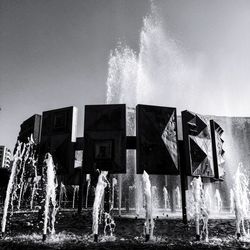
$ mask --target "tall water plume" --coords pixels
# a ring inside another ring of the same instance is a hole
[[[28,184],[26,179],[25,181],[26,170],[27,164],[30,169],[36,169],[34,143],[32,135],[28,139],[28,143],[23,143],[18,141],[14,156],[13,155],[13,160],[11,172],[7,188],[5,200],[4,205],[2,223],[2,234],[4,234],[6,227],[8,210],[10,204],[11,208],[11,214],[13,214],[14,208],[14,202],[18,203],[17,204],[17,209],[19,210],[21,205],[21,201],[26,190]]]
[[[210,210],[209,212],[210,200],[209,193],[206,192],[200,176],[198,178],[194,177],[191,183],[190,182],[191,188],[191,189],[188,194],[189,198],[187,204],[187,208],[188,214],[190,219],[194,219],[195,223],[196,233],[196,239],[199,241],[204,234],[204,237],[205,241],[208,241],[208,222],[209,216]],[[202,221],[202,229],[201,226],[200,221]]]
[[[73,191],[72,206],[73,210],[75,207],[75,200],[78,195],[79,191],[79,185],[72,185]]]
[[[193,89],[187,82],[192,82],[193,86],[195,85],[199,76],[199,70],[190,67],[185,58],[182,51],[175,40],[173,40],[164,28],[156,7],[152,1],[151,8],[151,13],[144,18],[142,27],[139,38],[139,50],[135,51],[127,45],[120,43],[110,54],[107,82],[107,91],[106,104],[117,103],[125,103],[130,109],[127,110],[127,135],[135,136],[135,118],[134,107],[139,103],[152,104],[182,108],[186,108],[187,98]],[[119,187],[123,186],[125,179],[131,187],[135,185],[134,195],[136,211],[137,216],[142,213],[142,181],[140,176],[136,175],[135,158],[135,150],[128,150],[127,155],[127,173],[123,178],[119,177]],[[161,188],[157,188],[157,195],[162,197]],[[152,181],[157,182],[157,177],[152,177]],[[120,196],[124,192],[119,191]]]
[[[145,199],[145,208],[146,212],[145,227],[146,241],[153,238],[154,223],[153,218],[153,211],[152,196],[151,183],[149,177],[149,175],[144,170],[142,177],[143,184],[143,188]]]
[[[97,241],[98,234],[99,222],[102,219],[100,218],[102,215],[101,210],[102,202],[104,198],[104,193],[105,189],[109,184],[108,180],[107,179],[108,171],[101,171],[101,172],[99,175],[98,180],[95,191],[95,197],[93,206],[92,219],[93,217],[92,226],[92,231],[94,236],[94,240]]]
[[[127,110],[127,135],[135,135],[135,120],[134,107],[139,103],[152,104],[182,108],[187,108],[188,97],[191,97],[191,93],[199,77],[199,70],[190,66],[184,56],[182,50],[177,43],[168,33],[164,28],[156,7],[152,1],[151,8],[151,13],[144,17],[143,21],[143,25],[139,35],[139,49],[136,51],[120,42],[116,48],[110,53],[107,83],[106,104],[117,103],[125,103],[130,109]],[[136,213],[139,215],[142,209],[142,181],[140,176],[136,175],[135,158],[135,151],[128,149],[127,156],[127,174],[123,177],[118,178],[123,184],[126,179],[130,186],[135,185],[134,195],[135,201]],[[162,188],[157,188],[157,196],[162,196],[161,192]],[[152,177],[152,181],[157,182],[157,177]],[[187,83],[192,82],[193,86]]]
[[[246,235],[247,233],[244,225],[249,212],[249,180],[245,170],[244,171],[243,164],[239,162],[238,168],[234,177],[234,185],[233,190],[234,196],[233,194],[234,204],[234,208],[236,220],[236,231],[238,239],[241,235],[241,231],[243,235]]]
[[[13,158],[13,163],[11,173],[8,184],[7,189],[4,205],[2,223],[2,233],[4,236],[6,226],[8,210],[9,205],[11,197],[11,194],[13,190],[14,181],[15,179],[16,171],[18,167],[22,162],[22,159],[25,152],[26,147],[21,143],[18,140],[18,144],[16,152]]]
[[[56,177],[55,168],[51,154],[47,153],[45,156],[45,158],[44,162],[46,166],[46,192],[45,196],[44,213],[44,221],[43,236],[43,240],[47,239],[46,238],[48,228],[52,235],[55,233],[55,225],[56,215],[59,207],[58,206],[56,198],[56,190],[57,186],[58,186]]]
[[[109,66],[107,82],[107,89],[106,102],[107,104],[116,103],[125,103],[131,107],[135,106],[137,102],[136,85],[137,85],[136,81],[137,75],[137,57],[135,52],[127,46],[123,46],[120,43],[116,49],[110,53]]]
[[[106,103],[125,103],[129,106],[134,106],[138,103],[146,103],[170,106],[175,106],[179,108],[187,108],[188,98],[191,103],[194,97],[192,94],[199,79],[201,72],[200,68],[195,66],[186,59],[181,47],[169,34],[163,26],[161,18],[158,13],[156,6],[152,2],[151,7],[151,13],[143,19],[143,25],[140,33],[139,48],[138,52],[125,45],[119,44],[110,54],[108,75],[107,82],[107,94]]]

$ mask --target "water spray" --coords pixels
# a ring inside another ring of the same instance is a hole
[[[80,186],[76,185],[71,186],[73,187],[73,191],[72,206],[73,210],[75,206],[75,202],[76,194],[80,193],[79,192],[79,187]]]
[[[88,199],[90,186],[91,180],[90,174],[87,174],[86,177],[87,187],[86,192],[85,207],[86,208],[88,208]]]
[[[56,177],[55,168],[51,154],[47,153],[45,156],[45,158],[44,162],[46,166],[46,173],[47,171],[46,180],[46,195],[45,199],[44,216],[43,240],[44,242],[46,239],[49,220],[50,207],[50,203],[52,205],[51,220],[51,225],[50,230],[51,234],[55,234],[55,221],[56,215],[58,208],[57,209],[56,195],[57,181]]]
[[[107,180],[108,171],[101,171],[101,172],[99,175],[97,185],[95,191],[95,196],[93,208],[93,215],[92,213],[93,218],[92,229],[94,237],[94,241],[97,242],[98,240],[98,233],[99,221],[99,217],[101,206],[104,196],[104,192],[105,188],[109,185],[108,178]]]
[[[148,241],[153,238],[154,221],[153,220],[152,202],[151,185],[149,177],[149,175],[144,171],[142,176],[143,184],[143,188],[146,201],[146,211],[145,230],[145,241]]]
[[[237,170],[234,176],[233,196],[234,202],[234,208],[236,220],[236,235],[238,240],[242,235],[247,235],[246,229],[245,228],[244,223],[248,214],[249,204],[249,197],[248,199],[249,191],[248,186],[249,184],[248,177],[244,172],[242,163],[239,163]]]
[[[205,241],[208,241],[208,229],[209,209],[211,201],[207,191],[204,190],[203,184],[200,176],[198,177],[194,177],[193,181],[191,183],[191,187],[192,187],[191,191],[192,193],[191,200],[189,206],[189,211],[190,215],[194,218],[195,222],[196,238],[197,241],[200,241],[202,235],[205,235]],[[202,230],[200,230],[200,221],[202,221]],[[190,209],[192,210],[194,211],[190,211]]]
[[[8,209],[10,203],[10,201],[13,196],[12,192],[14,187],[17,170],[22,164],[24,157],[25,155],[25,159],[26,159],[30,151],[29,150],[33,142],[29,137],[28,139],[28,143],[26,144],[19,142],[18,140],[17,145],[17,146],[15,154],[13,157],[13,162],[12,166],[11,173],[8,184],[6,194],[4,205],[2,222],[2,226],[1,230],[2,234],[2,238],[5,234],[6,226],[7,219]],[[11,202],[13,205],[13,201],[11,201]]]

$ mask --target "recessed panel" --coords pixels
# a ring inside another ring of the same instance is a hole
[[[86,173],[92,173],[96,171],[96,169],[109,171],[111,173],[126,173],[126,113],[126,109],[125,105],[121,104],[115,105],[86,105],[85,108],[84,139],[84,144],[85,146],[83,160],[83,171]]]
[[[73,143],[76,139],[75,129],[77,118],[77,109],[74,107],[69,107],[53,110],[43,112],[42,123],[41,139],[40,148],[40,154],[42,159],[47,152],[52,153],[53,160],[56,166],[58,176],[59,175],[70,175],[74,173],[74,165],[75,159]]]

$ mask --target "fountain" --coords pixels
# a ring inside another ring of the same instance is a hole
[[[2,223],[2,235],[6,234],[5,233],[7,219],[8,209],[10,204],[12,209],[12,213],[13,215],[14,205],[14,200],[17,200],[18,202],[17,208],[20,209],[21,200],[23,193],[25,169],[26,165],[28,161],[32,163],[34,167],[35,165],[34,154],[33,150],[34,142],[32,138],[32,134],[28,139],[28,143],[22,143],[18,141],[17,144],[15,155],[13,157],[13,161],[10,178],[8,183],[5,200],[4,205]],[[21,176],[19,179],[18,173],[19,175],[21,171]],[[18,189],[19,191],[19,197],[17,194]]]
[[[170,207],[170,201],[168,191],[166,187],[164,185],[163,189],[164,201],[164,206],[166,212]]]
[[[143,187],[145,198],[145,208],[146,212],[145,227],[145,237],[146,241],[153,239],[153,232],[154,228],[153,213],[152,197],[151,190],[151,185],[149,177],[149,175],[144,170],[142,177],[143,183]]]
[[[230,213],[234,213],[234,192],[232,188],[230,190]]]
[[[75,201],[77,194],[78,196],[79,190],[79,185],[72,185],[73,189],[73,192],[72,205],[73,210],[75,207]]]
[[[110,235],[112,237],[115,229],[115,225],[116,227],[114,219],[111,217],[110,213],[104,212],[104,236],[106,236]]]
[[[158,13],[155,5],[152,1],[151,6],[151,14],[147,15],[143,20],[143,26],[140,33],[139,50],[135,51],[127,45],[120,43],[110,54],[108,76],[106,83],[107,87],[106,102],[108,104],[126,103],[128,108],[127,113],[127,136],[135,136],[135,118],[134,110],[136,105],[140,103],[155,104],[165,106],[175,106],[179,108],[186,108],[186,103],[193,99],[187,100],[183,100],[183,92],[186,98],[192,97],[191,90],[189,82],[196,83],[198,79],[193,79],[193,75],[197,76],[197,72],[194,73],[192,68],[188,67],[185,57],[175,41],[171,38],[162,25],[162,21]],[[142,187],[141,178],[136,173],[135,154],[134,150],[127,150],[127,175],[119,175],[119,197],[120,207],[126,207],[125,200],[121,198],[122,194],[121,190],[125,190],[125,183],[131,187],[131,192],[135,191],[135,195],[130,195],[135,200],[128,203],[132,204],[135,203],[135,216],[138,218],[142,213]],[[155,186],[155,192],[159,198],[163,196],[162,193],[164,176],[152,176],[153,186]],[[180,208],[180,194],[171,191],[170,197],[177,195],[179,197],[176,201]],[[162,209],[165,204],[159,202],[155,207],[161,206]],[[166,100],[165,92],[169,93]],[[184,87],[184,83],[189,84]],[[132,191],[132,186],[136,187]],[[176,209],[172,208],[172,212]]]
[[[86,192],[85,207],[86,208],[88,208],[88,199],[90,186],[91,180],[91,178],[89,174],[87,174],[86,177],[87,187]]]
[[[110,185],[107,178],[108,172],[109,171],[101,171],[101,172],[99,175],[98,180],[95,191],[95,197],[93,207],[93,219],[92,230],[94,237],[94,241],[97,242],[98,240],[98,232],[99,218],[99,214],[101,219],[102,214],[101,211],[102,202],[104,198],[104,192],[106,187]]]
[[[33,209],[34,199],[36,197],[38,188],[39,187],[39,183],[41,179],[41,178],[42,177],[38,176],[37,171],[37,160],[35,160],[34,162],[33,160],[34,171],[35,177],[34,175],[32,189],[31,194],[30,207],[31,211]]]
[[[112,179],[112,183],[111,198],[111,204],[110,211],[114,208],[115,198],[115,188],[117,185],[117,179],[115,178]]]
[[[15,176],[18,164],[20,164],[22,161],[23,156],[25,152],[25,148],[22,143],[21,144],[18,140],[18,145],[16,151],[16,152],[13,158],[14,158],[12,168],[10,177],[6,193],[6,198],[5,198],[3,214],[2,223],[2,234],[4,237],[6,224],[8,210],[10,199],[13,187],[14,181]]]
[[[45,182],[46,188],[46,192],[44,208],[44,221],[43,236],[43,240],[46,240],[47,232],[48,228],[50,230],[49,231],[52,235],[55,234],[55,225],[56,215],[59,207],[57,207],[56,195],[57,181],[56,177],[55,168],[51,154],[47,153],[45,156],[45,160],[44,161],[46,169],[45,168],[46,174],[46,184]]]
[[[176,189],[175,190],[176,195],[175,193],[176,201],[175,204],[176,202],[176,207],[177,209],[181,209],[181,195],[179,186],[177,185]]]
[[[65,207],[65,203],[66,203],[68,198],[67,197],[67,191],[66,186],[62,183],[64,182],[61,182],[60,187],[59,203],[59,207],[62,207],[62,203],[64,203],[64,207]]]
[[[239,239],[241,235],[246,236],[247,234],[244,223],[245,223],[247,216],[249,212],[249,191],[248,187],[249,183],[247,175],[244,173],[243,164],[239,163],[237,170],[234,177],[233,197],[234,199],[234,208],[236,219],[236,234],[238,239]]]
[[[207,185],[207,187],[204,187],[205,189],[206,205],[206,207],[208,211],[211,211],[212,209],[212,199],[210,193],[211,195],[210,187],[211,189],[211,185]]]
[[[159,202],[158,190],[157,186],[153,185],[151,187],[152,205],[153,211],[156,212],[159,208],[160,207]]]
[[[208,209],[210,200],[208,195],[208,197],[207,197],[203,187],[203,183],[202,182],[201,177],[196,178],[195,176],[190,185],[191,185],[191,198],[189,202],[189,207],[188,212],[190,216],[190,218],[194,218],[195,222],[196,236],[196,240],[200,240],[202,235],[204,235],[205,241],[208,241],[208,225],[209,211]],[[200,219],[202,222],[202,230],[200,230]]]
[[[127,135],[135,136],[134,106],[138,103],[145,103],[176,107],[180,110],[187,108],[206,110],[201,101],[199,106],[193,102],[196,91],[203,93],[202,85],[198,85],[200,74],[199,69],[190,67],[177,43],[164,30],[154,7],[152,13],[145,18],[140,37],[140,43],[138,53],[127,46],[121,44],[111,52],[109,63],[109,69],[107,83],[107,94],[106,103],[125,103],[130,107],[127,111]],[[142,215],[143,197],[145,202],[146,214],[145,226],[146,240],[152,239],[154,226],[152,199],[160,193],[164,200],[165,211],[170,209],[170,200],[173,195],[177,210],[181,208],[179,185],[174,184],[174,194],[166,188],[166,182],[160,184],[151,176],[144,172],[142,176],[136,174],[135,157],[135,150],[128,150],[128,170],[127,174],[114,175],[111,187],[112,209],[114,205],[115,192],[118,188],[119,198],[119,216],[125,203],[132,204],[137,218]],[[190,198],[191,204],[189,213],[195,221],[196,240],[201,239],[204,233],[205,241],[208,241],[208,220],[213,197],[216,201],[215,211],[220,212],[222,208],[222,196],[224,201],[224,194],[220,188],[216,189],[215,194],[204,185],[200,177],[193,179]],[[242,174],[242,170],[237,170],[234,186],[230,192],[231,202],[230,211],[236,211],[237,238],[241,235],[246,235],[245,223],[248,210],[248,179]],[[25,172],[19,160],[14,157],[14,162],[10,182],[13,184],[17,171],[21,181],[14,187],[8,186],[6,198],[7,211],[4,206],[4,218],[2,222],[2,232],[4,234],[9,201],[11,200],[12,210],[14,206],[13,201],[18,201],[17,206],[20,210],[22,197],[25,187],[23,180]],[[47,155],[46,161],[48,173],[47,178],[44,229],[45,234],[48,223],[50,200],[52,204],[52,234],[55,230],[54,226],[56,210],[55,190],[56,185],[52,159]],[[95,192],[95,197],[93,209],[93,219],[92,228],[95,240],[98,241],[98,229],[102,214],[102,206],[105,189],[109,184],[107,177],[108,172],[102,171],[99,176]],[[109,234],[114,235],[115,223],[109,213],[104,212],[104,235]],[[30,203],[31,210],[34,206],[33,202],[39,181],[35,176]],[[88,175],[87,180],[86,209],[88,206],[88,194],[90,186],[90,178]],[[73,208],[77,190],[74,185]],[[23,154],[21,145],[18,155]],[[126,200],[130,194],[132,200]],[[126,185],[130,191],[126,193]],[[28,160],[21,155],[21,159]],[[194,86],[190,87],[191,82]]]
[[[20,163],[21,168],[20,170],[21,174],[18,185],[19,189],[19,195],[18,200],[17,209],[20,210],[21,202],[23,196],[24,186],[25,185],[24,181],[24,177],[26,170],[26,164],[29,158],[30,154],[31,146],[30,148],[31,144],[27,144],[29,145],[26,150],[26,152],[23,157],[21,164]],[[34,143],[31,137],[31,141],[32,145]]]
[[[222,209],[222,201],[220,193],[218,189],[216,189],[214,197],[215,199],[215,211],[218,213],[220,213]]]
[[[31,190],[32,188],[32,181],[31,181],[36,173],[37,161],[35,157],[36,152],[32,134],[31,135],[28,139],[28,143],[22,143],[25,148],[25,152],[22,158],[19,163],[16,167],[14,176],[12,192],[10,200],[11,210],[11,214],[13,215],[15,204],[18,211],[21,209],[21,203],[26,199],[23,199],[24,196],[29,186]],[[32,196],[31,199],[33,198]]]

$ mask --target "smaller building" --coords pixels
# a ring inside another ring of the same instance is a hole
[[[11,150],[9,149],[5,146],[0,146],[0,168],[5,168],[10,169],[11,157]]]
[[[21,142],[26,143],[28,142],[28,139],[31,135],[32,134],[35,144],[37,144],[40,142],[40,138],[41,120],[41,115],[35,114],[23,122],[20,126],[20,131],[17,139]]]

